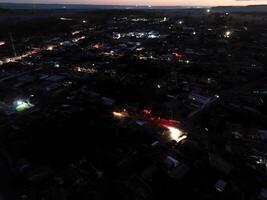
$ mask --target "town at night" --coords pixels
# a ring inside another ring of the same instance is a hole
[[[202,6],[186,6],[158,4],[140,5],[110,4],[106,5],[70,4],[46,4],[40,0],[41,4],[0,2],[0,187],[0,200],[101,200],[112,199],[135,200],[170,200],[174,199],[189,200],[267,200],[267,2],[263,1],[246,1],[247,6],[243,5],[244,1],[235,1],[234,5]]]

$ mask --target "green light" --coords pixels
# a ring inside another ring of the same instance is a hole
[[[34,105],[28,102],[21,101],[17,101],[15,104],[15,108],[17,112],[22,112],[29,109],[33,107]]]

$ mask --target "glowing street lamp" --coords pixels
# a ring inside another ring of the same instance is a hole
[[[117,118],[124,118],[128,116],[128,114],[126,110],[124,108],[123,112],[114,112],[116,111],[112,112],[114,117]]]
[[[226,31],[224,35],[225,38],[230,38],[231,34],[232,34],[231,31]]]
[[[52,51],[54,47],[55,46],[49,46],[48,45],[47,50]]]

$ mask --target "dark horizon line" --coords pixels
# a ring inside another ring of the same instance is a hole
[[[0,0],[0,4],[24,4],[31,5],[35,4],[42,5],[69,5],[73,6],[77,5],[94,6],[110,6],[129,7],[183,7],[200,8],[219,7],[238,7],[257,6],[267,6],[267,4],[257,4],[239,5],[220,5],[216,6],[200,5],[161,5],[163,6],[157,5],[130,5],[112,4],[99,4],[81,3],[45,3],[33,2],[35,3],[23,2],[1,2]]]

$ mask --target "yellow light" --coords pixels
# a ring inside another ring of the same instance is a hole
[[[53,50],[53,46],[50,46],[46,49],[50,51]]]
[[[126,116],[125,113],[117,112],[113,112],[114,117],[117,117],[122,118]]]

